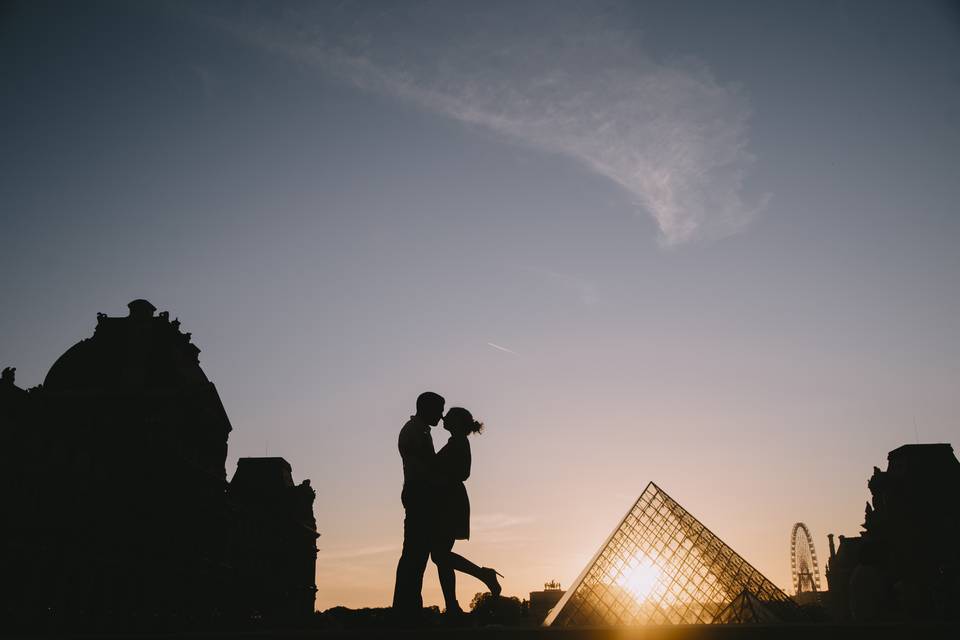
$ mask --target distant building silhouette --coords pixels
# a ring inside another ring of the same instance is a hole
[[[225,464],[230,423],[216,389],[199,366],[198,349],[166,312],[154,316],[155,308],[146,300],[134,300],[125,318],[98,314],[95,334],[71,347],[53,364],[42,385],[26,391],[16,386],[13,369],[5,369],[0,382],[0,435],[3,439],[0,496],[6,527],[0,555],[4,620],[37,628],[180,628],[274,616],[311,615],[313,607],[316,526],[312,511],[314,493],[307,482],[295,487],[288,464],[280,458],[243,459],[231,484],[227,486]]]
[[[244,569],[238,573],[237,598],[243,611],[255,611],[269,619],[280,620],[295,619],[313,611],[315,596],[316,531],[312,508],[315,494],[308,479],[299,485],[294,484],[290,464],[281,457],[265,458],[241,458],[227,490],[231,505],[237,510],[237,525],[233,533],[230,557],[236,566]]]
[[[830,546],[830,556],[826,568],[826,574],[828,585],[828,591],[825,599],[829,613],[834,620],[847,622],[851,620],[849,587],[852,573],[860,565],[860,552],[862,540],[860,536],[850,537],[838,535],[839,545],[835,548],[833,534],[829,534]]]
[[[855,537],[839,537],[839,547],[835,549],[832,533],[830,537],[830,558],[826,571],[829,587],[829,605],[836,618],[863,622],[877,620],[957,620],[960,616],[960,558],[956,541],[960,533],[960,464],[949,444],[903,445],[889,453],[887,472],[876,468],[868,483],[873,498],[866,506],[862,535]]]
[[[545,584],[543,591],[534,591],[529,593],[529,617],[532,624],[540,625],[550,611],[560,600],[566,592],[560,588],[560,582],[552,581]]]

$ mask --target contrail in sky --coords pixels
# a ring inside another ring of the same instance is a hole
[[[487,342],[487,345],[497,350],[515,355],[519,355],[516,352],[510,349],[491,342]]]

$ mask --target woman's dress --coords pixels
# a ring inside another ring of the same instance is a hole
[[[441,477],[445,479],[441,492],[439,523],[441,536],[450,539],[469,539],[470,508],[468,495],[464,483],[469,477],[471,465],[471,451],[467,436],[450,436],[447,443],[436,455],[436,461]]]

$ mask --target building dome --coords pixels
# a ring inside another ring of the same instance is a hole
[[[58,392],[92,391],[115,392],[172,389],[209,384],[208,380],[199,365],[198,356],[200,350],[190,342],[190,334],[180,333],[178,320],[170,321],[167,312],[154,316],[155,307],[146,300],[138,299],[129,303],[129,314],[125,317],[109,317],[105,314],[98,314],[96,331],[92,337],[82,340],[69,349],[53,364],[44,381],[44,390]]]

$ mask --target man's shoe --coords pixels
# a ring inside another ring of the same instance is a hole
[[[443,614],[443,625],[447,627],[461,627],[466,626],[470,616],[462,610],[458,604],[456,607],[448,607]]]
[[[398,629],[415,629],[424,627],[424,619],[422,611],[414,610],[400,610],[393,608],[391,617],[393,626]]]

